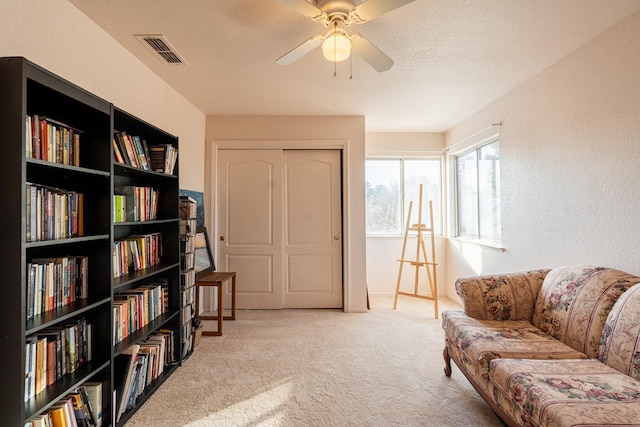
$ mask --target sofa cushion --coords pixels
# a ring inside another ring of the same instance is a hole
[[[553,360],[549,361],[508,359],[496,359],[491,362],[490,373],[490,393],[495,396],[502,395],[500,402],[504,410],[525,426],[583,426],[640,425],[640,382],[619,372],[595,359],[577,360]]]
[[[640,282],[640,278],[618,270],[608,268],[589,266],[573,266],[553,269],[547,274],[538,295],[532,320],[534,326],[590,357],[597,356],[603,328],[609,312],[620,295],[631,286]]]
[[[442,313],[443,328],[445,332],[445,342],[452,357],[464,365],[464,370],[473,377],[479,385],[487,382],[490,361],[496,358],[564,359],[569,358],[587,358],[583,354],[542,332],[525,320],[484,320],[471,318],[459,310],[449,310]]]
[[[620,296],[610,313],[604,328],[598,355],[599,360],[613,368],[636,379],[640,380],[640,285],[635,285]]]
[[[479,276],[458,279],[455,284],[457,293],[463,301],[465,314],[478,319],[499,320],[531,320],[538,293],[545,277],[549,270],[536,270],[527,272]]]

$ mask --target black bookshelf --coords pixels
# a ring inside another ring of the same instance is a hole
[[[0,241],[0,267],[3,274],[3,292],[0,304],[0,377],[3,383],[0,393],[0,425],[22,426],[33,418],[44,413],[59,400],[87,381],[102,383],[102,426],[114,426],[112,396],[116,387],[113,371],[114,361],[127,346],[144,340],[159,330],[174,334],[172,353],[178,363],[181,352],[180,249],[178,198],[178,165],[169,173],[160,173],[115,163],[112,141],[116,132],[123,131],[142,137],[151,144],[169,144],[178,150],[178,138],[115,107],[109,102],[94,95],[23,58],[0,58],[0,127],[3,131],[0,165],[4,190],[0,220],[3,225],[3,237]],[[76,323],[82,318],[92,327],[81,335],[91,348],[91,360],[81,362],[74,372],[65,374],[25,401],[27,341],[48,329]],[[70,289],[61,290],[61,304],[28,317],[29,306],[33,311],[33,292],[29,264],[34,260],[74,256],[87,257],[87,296],[69,295]],[[113,345],[113,295],[160,277],[167,283],[167,310],[119,344]],[[160,265],[114,278],[113,243],[126,236],[155,232],[161,234],[162,252]],[[154,221],[113,223],[113,197],[119,185],[151,186],[159,191],[157,217]],[[35,158],[34,144],[28,145],[27,140],[35,135],[26,116],[57,123],[61,135],[79,131],[79,142],[59,143],[57,160]],[[40,200],[35,204],[43,209],[32,215],[34,198],[28,184],[80,194],[77,202],[70,202],[60,211]],[[129,418],[175,369],[176,362],[147,387],[120,423]],[[46,237],[41,227],[51,230],[57,227],[65,230],[66,236],[53,239]],[[56,211],[50,216],[43,216],[47,208]],[[73,161],[62,159],[73,156]]]
[[[125,423],[146,400],[175,369],[179,361],[181,336],[180,321],[180,264],[179,199],[178,167],[176,163],[173,170],[162,173],[133,166],[119,163],[115,160],[115,156],[111,154],[112,164],[113,194],[121,194],[124,187],[147,187],[155,189],[158,193],[156,218],[149,220],[112,222],[112,237],[114,242],[132,236],[159,233],[161,253],[159,263],[140,270],[130,271],[111,280],[114,296],[148,283],[161,281],[165,282],[168,289],[168,305],[167,310],[142,327],[132,332],[113,347],[113,359],[117,357],[132,344],[140,343],[159,330],[169,331],[173,334],[172,351],[173,359],[169,360],[162,375],[146,386],[143,392],[137,398],[134,407],[125,411],[117,422],[117,426]],[[178,150],[178,138],[114,106],[113,111],[113,137],[117,139],[117,134],[124,132],[130,136],[134,136],[150,145],[170,145]]]

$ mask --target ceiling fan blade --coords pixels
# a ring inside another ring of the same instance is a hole
[[[310,3],[305,0],[278,0],[279,2],[292,8],[303,15],[308,17],[314,20],[323,22],[326,18],[326,13],[314,5]]]
[[[416,0],[365,0],[365,1],[356,6],[350,13],[352,22],[361,23],[369,21],[392,10],[399,8]]]
[[[320,35],[316,35],[307,40],[290,51],[276,60],[279,65],[288,65],[296,61],[313,50],[321,44],[324,37]]]
[[[352,50],[354,51],[375,69],[379,72],[383,72],[389,70],[394,64],[393,60],[391,59],[378,48],[365,38],[358,34],[352,35]]]

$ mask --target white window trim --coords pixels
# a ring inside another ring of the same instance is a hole
[[[367,160],[440,160],[440,204],[441,210],[440,214],[441,222],[440,234],[434,234],[434,238],[446,238],[447,223],[448,223],[446,208],[446,156],[444,152],[437,152],[432,154],[428,153],[422,153],[418,154],[414,152],[401,151],[390,153],[388,150],[383,153],[377,154],[373,152],[365,156],[365,165]],[[406,221],[406,213],[403,207],[401,217],[401,230],[399,234],[392,234],[370,233],[366,231],[366,223],[365,228],[366,238],[396,238],[403,237],[405,233]],[[402,189],[401,200],[402,206],[404,206],[404,181],[400,184]],[[404,175],[402,166],[401,170]]]
[[[470,144],[459,150],[453,153],[449,153],[449,157],[451,168],[452,191],[451,198],[452,213],[451,220],[453,235],[451,239],[466,243],[473,244],[484,247],[498,250],[502,252],[506,251],[502,244],[502,241],[498,242],[491,241],[479,238],[474,239],[460,236],[459,231],[458,200],[458,181],[457,160],[459,157],[477,150],[482,147],[496,141],[500,142],[500,133],[498,132]],[[448,147],[445,152],[449,151]]]

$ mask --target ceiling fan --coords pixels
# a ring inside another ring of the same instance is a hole
[[[353,50],[378,72],[388,71],[393,65],[393,61],[383,52],[360,34],[349,35],[346,30],[349,25],[365,23],[383,14],[412,2],[416,0],[366,0],[356,5],[356,0],[312,0],[314,3],[304,0],[277,0],[294,9],[303,15],[326,26],[329,30],[324,34],[314,35],[275,61],[281,65],[288,65],[296,61],[322,44],[324,57],[328,60],[335,63],[348,59],[352,50]]]

